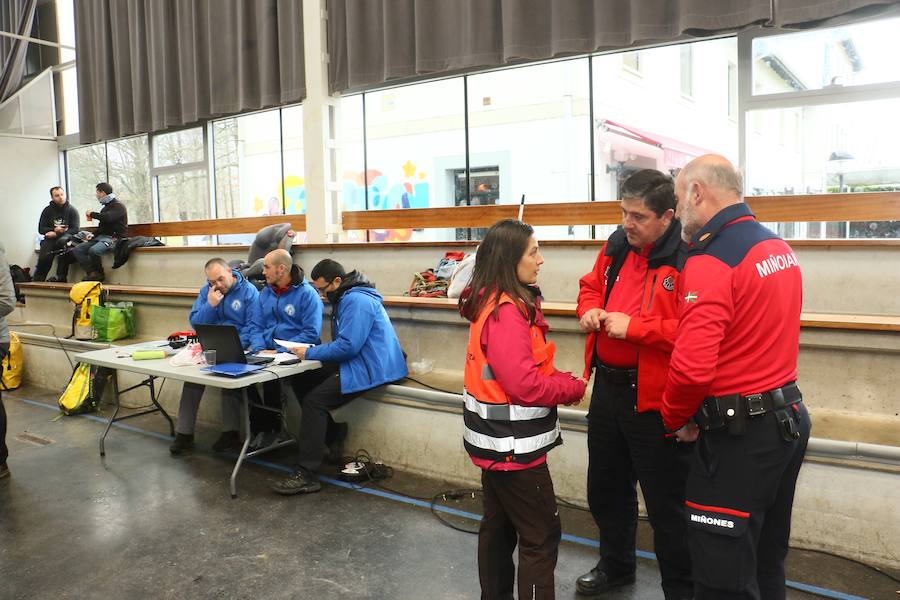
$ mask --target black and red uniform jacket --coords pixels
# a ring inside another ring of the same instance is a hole
[[[796,380],[802,294],[802,278],[797,259],[789,245],[758,222],[746,204],[740,203],[723,208],[692,238],[687,260],[679,280],[680,318],[661,412],[665,426],[670,432],[679,429],[696,413],[705,397],[735,394],[747,395],[771,390]]]
[[[638,345],[638,363],[637,408],[639,412],[659,410],[666,381],[666,375],[678,325],[678,311],[677,280],[686,255],[686,245],[681,241],[681,223],[673,219],[672,224],[655,243],[648,257],[639,314],[630,319],[625,340]],[[601,249],[592,271],[580,278],[577,311],[579,319],[590,309],[605,308],[609,295],[629,252],[636,250],[628,244],[624,230],[618,228]],[[584,378],[590,377],[598,333],[592,332],[587,337],[584,356],[585,363]]]

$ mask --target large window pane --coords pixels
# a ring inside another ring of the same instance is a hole
[[[900,135],[900,122],[896,119],[900,106],[900,99],[752,111],[748,113],[748,122],[755,125],[747,129],[747,193],[757,195],[884,191],[900,191],[900,156],[896,151],[897,140]],[[876,222],[847,223],[794,223],[778,224],[777,231],[786,237],[900,237],[900,223]]]
[[[160,221],[182,221],[207,219],[211,217],[208,199],[207,174],[205,170],[194,170],[161,175],[157,176],[157,190],[159,203]],[[169,237],[164,240],[167,245],[200,245],[213,243],[213,236],[185,236],[183,237]]]
[[[340,132],[339,147],[341,163],[342,211],[358,211],[366,209],[365,185],[366,178],[365,171],[363,124],[363,96],[359,94],[340,98]],[[347,241],[366,241],[365,231],[349,231],[346,237]]]
[[[365,99],[368,170],[365,183],[368,187],[368,210],[454,206],[455,200],[456,172],[465,167],[464,100],[462,77],[366,94]],[[404,230],[370,231],[371,241],[441,240],[454,238],[453,230],[426,230],[418,231]]]
[[[692,72],[704,75],[692,79],[691,98],[682,95],[683,56],[689,55],[677,45],[640,51],[640,77],[635,77],[632,70],[622,67],[622,59],[617,55],[593,57],[596,201],[618,200],[620,184],[631,174],[643,168],[652,168],[673,174],[695,157],[712,152],[724,155],[737,165],[738,158],[738,128],[733,112],[734,96],[731,85],[734,81],[733,65],[737,64],[737,44],[735,38],[693,42],[689,53]],[[604,238],[614,230],[615,226],[598,227],[597,237]]]
[[[307,200],[304,173],[303,114],[302,106],[293,106],[281,110],[284,182],[281,189],[283,195],[286,214],[305,214]]]
[[[109,170],[109,183],[113,186],[115,195],[127,206],[129,223],[145,223],[154,221],[150,184],[148,136],[138,136],[109,142],[107,147]]]
[[[279,111],[275,110],[213,122],[216,195],[218,218],[249,216],[275,215],[283,213],[281,186],[281,161]]]
[[[867,84],[900,81],[900,63],[895,59],[900,53],[900,19],[891,19],[805,32],[755,38],[752,44],[753,84],[752,88],[755,95],[835,88]]]
[[[581,202],[590,200],[590,162],[589,83],[588,58],[499,71],[468,77],[470,195],[465,195],[465,169],[456,167],[454,203],[458,205],[518,204],[522,196],[526,196],[526,221],[528,203]],[[589,238],[589,227],[538,227],[538,235],[546,239],[575,237]],[[485,229],[456,229],[456,239],[482,239]]]
[[[69,150],[66,154],[69,187],[67,191],[69,202],[76,208],[81,215],[82,224],[84,225],[84,213],[88,210],[99,210],[99,205],[95,195],[97,183],[107,181],[106,148],[104,142]]]
[[[200,162],[204,160],[203,135],[202,127],[190,129],[170,133],[155,135],[153,139],[154,151],[154,166],[163,167]]]
[[[161,175],[157,179],[160,213],[160,221],[180,221],[208,219],[212,217],[209,210],[206,172],[200,170]]]

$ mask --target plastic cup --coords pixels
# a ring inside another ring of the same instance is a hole
[[[216,362],[216,350],[204,350],[202,354],[203,363],[208,366],[215,366]]]

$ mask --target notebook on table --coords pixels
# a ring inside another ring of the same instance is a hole
[[[201,370],[207,372],[218,375],[234,378],[245,376],[253,373],[264,368],[264,366],[259,364],[227,363],[223,363],[201,368]]]

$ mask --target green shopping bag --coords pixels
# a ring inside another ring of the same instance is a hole
[[[91,318],[92,327],[95,333],[95,341],[109,342],[124,338],[133,337],[135,333],[135,310],[132,302],[117,302],[93,307]]]

